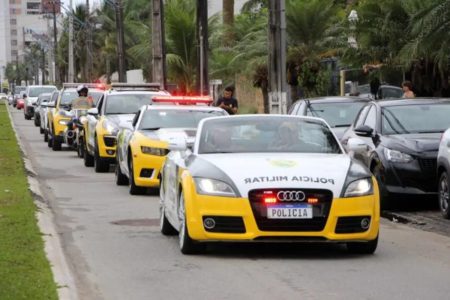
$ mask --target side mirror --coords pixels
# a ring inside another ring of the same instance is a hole
[[[187,149],[187,143],[185,138],[180,136],[181,137],[174,137],[168,140],[168,146],[169,150],[174,151],[186,151]]]
[[[368,146],[367,145],[364,141],[358,138],[350,138],[347,143],[347,147],[349,151],[352,151],[356,153],[361,153],[367,151]]]
[[[374,130],[370,127],[366,125],[362,125],[354,129],[356,135],[363,137],[371,137],[373,133]]]
[[[99,113],[97,108],[92,108],[88,110],[87,113],[88,115],[95,116],[95,117],[98,116]]]

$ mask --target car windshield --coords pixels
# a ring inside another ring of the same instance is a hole
[[[142,94],[127,94],[111,95],[107,97],[105,113],[108,114],[134,114],[139,111],[140,108],[144,105],[151,104],[151,99],[156,94],[144,93]]]
[[[79,97],[77,92],[74,90],[67,90],[62,93],[61,101],[61,105],[63,105],[63,106],[71,104],[73,100]],[[92,97],[94,101],[94,105],[96,105],[98,101],[101,97],[103,94],[103,92],[99,91],[93,91],[91,92],[87,95]]]
[[[332,127],[349,127],[362,107],[367,103],[363,102],[352,102],[320,103],[308,102],[307,113],[308,116],[312,116],[322,118]]]
[[[45,93],[50,93],[56,90],[56,88],[54,87],[31,87],[29,93],[28,97],[38,97],[40,94]]]
[[[174,109],[159,109],[155,110],[149,110],[145,111],[139,126],[139,130],[157,130],[161,128],[196,128],[201,120],[205,118],[212,117],[223,116],[225,112],[214,110],[188,110],[184,109],[180,110]]]
[[[401,98],[403,97],[403,93],[402,89],[398,88],[393,88],[385,87],[387,88],[382,88],[382,96],[384,99],[393,98],[393,99],[397,98]]]
[[[199,141],[199,148],[198,152],[201,154],[222,153],[265,153],[276,152],[299,153],[342,153],[339,144],[330,130],[323,122],[315,120],[308,120],[299,118],[283,117],[265,117],[261,118],[251,117],[228,118],[209,120],[204,123]]]
[[[397,134],[420,133],[438,133],[443,132],[450,127],[450,103],[446,104],[416,104],[386,107],[382,108],[382,133],[386,135]]]
[[[22,86],[16,86],[14,89],[14,94],[18,95],[19,93],[26,90],[26,87]]]

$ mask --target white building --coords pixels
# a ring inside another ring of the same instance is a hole
[[[31,43],[48,44],[48,39],[52,37],[52,32],[49,30],[52,24],[48,18],[48,14],[44,14],[44,7],[42,3],[47,1],[37,0],[0,0],[0,71],[3,75],[4,68],[9,62],[18,61],[23,61],[26,47]],[[55,8],[58,14],[60,10],[58,3]]]

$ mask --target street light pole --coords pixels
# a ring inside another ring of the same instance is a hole
[[[198,65],[197,75],[198,81],[197,88],[201,95],[209,94],[208,64],[208,0],[197,0],[197,35],[199,43],[198,52]]]
[[[122,0],[116,0],[115,4],[116,20],[117,39],[118,65],[118,72],[119,82],[126,82],[125,64],[124,47],[124,40],[123,17],[123,9]]]
[[[72,0],[70,0],[70,4],[69,23],[69,52],[68,57],[69,55],[68,75],[68,81],[70,82],[74,82],[74,46],[73,41],[74,37],[73,18],[73,11]]]
[[[58,83],[59,83],[59,75],[57,59],[57,31],[56,12],[56,0],[54,0],[52,1],[53,11],[53,23],[54,43],[54,56],[55,72],[54,77],[55,75],[55,82]]]
[[[275,114],[283,114],[287,113],[287,90],[286,67],[286,30],[285,7],[285,0],[269,0],[269,70],[269,112]]]
[[[165,39],[164,22],[163,24],[164,16],[164,8],[162,0],[153,0],[152,11],[153,11],[152,26],[152,77],[153,81],[159,83],[161,89],[166,89],[166,76],[165,53]]]

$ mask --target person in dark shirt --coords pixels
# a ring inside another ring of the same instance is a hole
[[[237,113],[238,109],[238,100],[233,97],[234,89],[233,87],[226,87],[223,93],[223,96],[218,99],[216,106],[217,106],[225,110],[231,115],[233,115]]]

